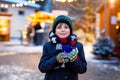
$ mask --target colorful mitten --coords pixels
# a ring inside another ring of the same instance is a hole
[[[78,49],[76,48],[72,50],[69,55],[70,62],[73,62],[77,59]]]
[[[67,55],[63,52],[61,53],[59,53],[56,57],[57,61],[60,63],[66,63],[70,60],[67,59]]]

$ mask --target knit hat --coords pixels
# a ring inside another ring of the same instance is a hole
[[[59,16],[54,20],[52,28],[52,30],[55,34],[55,31],[57,24],[62,22],[67,24],[69,26],[70,30],[70,34],[74,33],[72,31],[73,24],[72,26],[72,21],[69,17],[64,15],[61,15]]]

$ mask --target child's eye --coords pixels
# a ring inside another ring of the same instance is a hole
[[[70,27],[66,26],[64,27],[67,29]]]
[[[61,27],[62,26],[58,26],[57,29],[60,29]]]
[[[62,25],[63,24],[59,23],[56,28],[59,29],[60,29]]]

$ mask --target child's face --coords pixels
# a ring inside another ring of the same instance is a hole
[[[70,34],[70,30],[69,26],[65,23],[59,23],[56,28],[55,30],[55,34],[60,38],[65,38],[69,36]]]

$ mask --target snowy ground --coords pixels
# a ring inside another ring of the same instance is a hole
[[[106,59],[99,59],[95,58],[96,56],[91,53],[92,51],[92,45],[90,44],[86,45],[84,47],[85,52],[86,60],[94,64],[96,64],[96,68],[97,67],[102,70],[112,70],[119,71],[120,73],[120,59],[116,58],[112,58],[108,60]]]
[[[3,55],[12,54],[10,55],[14,54],[18,53],[16,54],[21,53],[41,53],[42,51],[42,46],[27,46],[20,45],[16,46],[0,46],[0,53],[3,53],[1,54],[0,55]]]
[[[43,80],[44,76],[45,75],[40,73],[40,72],[30,68],[28,68],[28,66],[30,67],[30,65],[36,66],[38,65],[33,63],[38,63],[36,62],[40,60],[39,59],[38,55],[41,54],[43,46],[31,46],[21,45],[20,42],[12,42],[8,43],[4,42],[6,43],[0,43],[0,60],[4,60],[2,61],[0,61],[0,80]],[[119,73],[120,75],[120,60],[115,58],[116,59],[107,60],[99,59],[95,59],[95,56],[91,53],[92,51],[92,45],[90,44],[86,44],[88,45],[84,45],[85,55],[86,59],[88,63],[88,71],[84,75],[80,76],[80,79],[83,80],[120,80]],[[37,53],[36,55],[32,53]],[[21,63],[23,64],[19,65],[17,65]],[[16,54],[20,54],[21,55],[19,55]],[[18,55],[17,56],[16,56],[14,55]],[[31,52],[31,56],[30,54]],[[28,57],[29,55],[29,59]],[[27,67],[25,67],[26,65]],[[105,79],[104,77],[105,75]],[[14,60],[11,60],[12,59]],[[113,76],[115,77],[112,77]]]
[[[31,65],[32,67],[32,65],[36,66],[37,64],[36,65],[32,63],[38,63],[36,62],[32,62],[32,60],[31,61],[30,60],[31,64],[25,61],[25,60],[29,60],[28,59],[24,59],[27,57],[23,57],[19,58],[18,56],[18,59],[14,58],[14,57],[9,59],[9,56],[13,56],[18,54],[25,55],[23,54],[28,54],[28,57],[30,56],[29,54],[32,54],[33,55],[37,53],[37,54],[41,54],[42,50],[42,47],[44,46],[38,45],[40,46],[26,45],[21,45],[21,42],[19,41],[12,41],[8,42],[0,42],[0,57],[3,58],[3,61],[0,61],[0,80],[43,80],[44,76],[45,75],[40,73],[40,72],[33,69],[28,68],[24,67],[27,65],[27,66]],[[36,56],[35,58],[33,60],[35,60]],[[20,64],[22,65],[17,65]],[[31,56],[30,58],[32,58]],[[12,59],[14,60],[11,60]],[[27,63],[24,63],[25,62]]]
[[[42,51],[43,46],[41,45],[37,46],[31,45],[27,45],[24,43],[25,44],[20,44],[22,43],[18,40],[14,40],[13,42],[13,40],[9,42],[0,42],[0,56],[11,55],[23,53],[41,53]]]
[[[43,80],[43,77],[45,76],[40,76],[40,74],[35,72],[35,71],[28,69],[27,69],[17,66],[3,65],[1,65],[0,68],[0,80]]]

